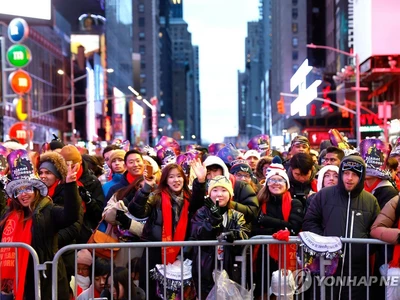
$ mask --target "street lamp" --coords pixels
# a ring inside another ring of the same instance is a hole
[[[247,124],[246,127],[249,128],[253,128],[258,130],[262,133],[263,132],[262,128],[251,124]]]
[[[352,88],[352,90],[356,91],[356,128],[357,132],[356,134],[357,146],[360,144],[361,140],[360,119],[361,113],[360,111],[361,107],[360,96],[360,92],[368,90],[368,88],[361,88],[360,85],[360,66],[359,57],[357,53],[352,53],[341,50],[333,47],[322,45],[316,45],[312,43],[307,45],[308,48],[317,49],[324,49],[333,51],[353,58],[355,59],[356,75],[356,84],[355,88]]]

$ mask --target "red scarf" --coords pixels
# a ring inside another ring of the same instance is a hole
[[[2,292],[6,286],[11,287],[12,285],[14,295],[16,300],[22,300],[24,295],[24,290],[29,256],[29,252],[22,248],[18,248],[18,287],[16,284],[16,269],[15,256],[16,258],[15,248],[1,248],[0,251],[1,273],[1,287]],[[24,221],[23,212],[12,211],[6,220],[1,241],[2,243],[13,242],[20,242],[30,245],[32,240],[32,234],[31,230],[32,224],[32,218],[30,218],[26,221]]]
[[[188,195],[184,194],[184,202],[183,206],[178,223],[175,230],[174,235],[172,226],[173,220],[172,212],[171,197],[169,193],[165,190],[161,192],[161,199],[163,223],[162,230],[162,242],[177,241],[184,241],[185,239],[187,226],[188,224],[189,206]],[[166,262],[164,262],[164,246],[161,250],[162,262],[167,264],[175,262],[177,256],[180,250],[179,246],[175,247],[166,247]]]
[[[50,187],[48,187],[48,196],[53,197],[53,196],[55,192],[56,188],[60,182],[60,181],[61,180],[57,179],[54,184]]]
[[[317,192],[318,192],[317,186],[318,182],[316,179],[313,179],[311,182],[311,187],[312,191]]]
[[[400,266],[400,244],[396,244],[394,247],[392,260],[389,264],[389,268],[399,268]],[[398,227],[400,230],[400,221],[398,221]]]
[[[137,176],[131,175],[128,171],[126,177],[126,178],[129,183],[130,184],[136,180],[139,176]]]
[[[83,183],[80,180],[81,177],[83,173],[83,168],[81,164],[80,167],[78,171],[76,177],[77,175],[77,178],[76,183],[78,187],[80,187],[78,186],[84,187]],[[83,210],[84,213],[86,213],[86,204],[83,200],[81,203]]]
[[[370,186],[369,187],[365,181],[364,184],[364,189],[370,193],[372,193],[372,192],[378,185],[382,180],[380,179],[376,179],[376,181]]]
[[[286,265],[287,269],[295,270],[296,266],[296,244],[283,245],[275,244],[271,244],[269,247],[269,251],[270,255],[274,260],[279,261],[279,248],[281,248],[281,263],[280,265],[282,269],[284,266],[284,262],[286,259]],[[284,221],[288,222],[290,214],[291,209],[291,205],[292,199],[289,191],[286,191],[282,196],[282,212]],[[260,245],[256,245],[254,249],[253,264],[254,270],[256,267],[256,259],[259,251]],[[263,203],[261,206],[261,210],[263,214],[267,214],[267,203]],[[284,255],[284,249],[286,246],[286,258]]]

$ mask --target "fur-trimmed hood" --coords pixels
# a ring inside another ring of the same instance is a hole
[[[65,160],[62,155],[56,152],[52,151],[48,151],[40,155],[40,161],[38,170],[39,169],[40,171],[40,166],[43,162],[48,161],[52,163],[56,168],[61,175],[62,177],[62,181],[65,181],[68,172],[68,168]]]

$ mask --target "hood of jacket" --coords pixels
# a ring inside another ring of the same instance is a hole
[[[337,173],[339,173],[339,169],[337,166],[333,165],[329,165],[325,166],[319,170],[318,175],[317,187],[317,191],[320,191],[323,187],[324,176],[327,171],[334,171]]]
[[[341,163],[339,169],[339,176],[338,185],[339,191],[347,196],[349,195],[345,188],[343,180],[343,175],[344,171],[348,170],[352,171],[358,175],[359,175],[359,180],[357,184],[350,194],[351,198],[355,198],[361,193],[364,188],[364,184],[366,172],[366,166],[364,160],[359,156],[351,155],[344,158]]]
[[[209,167],[207,166],[216,165],[221,166],[221,167],[223,170],[223,175],[227,178],[229,178],[230,173],[226,165],[222,159],[216,156],[208,156],[204,162],[204,166]]]
[[[62,180],[63,182],[66,178],[68,172],[68,168],[64,158],[58,153],[53,151],[49,151],[40,155],[40,160],[39,167],[40,169],[40,166],[43,162],[48,161],[53,164],[58,171],[61,175],[62,176]]]

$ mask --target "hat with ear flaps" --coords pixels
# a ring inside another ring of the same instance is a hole
[[[6,185],[5,189],[8,195],[8,196],[12,198],[15,190],[21,187],[28,186],[32,186],[38,190],[43,197],[48,195],[48,189],[46,185],[38,178],[34,172],[33,165],[26,150],[19,149],[11,152],[7,157],[8,164],[10,169],[11,180]]]

